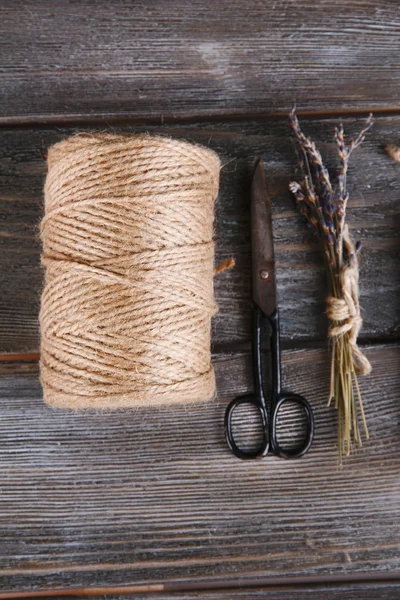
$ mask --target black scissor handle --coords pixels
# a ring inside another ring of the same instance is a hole
[[[269,450],[268,427],[268,416],[266,410],[258,399],[253,395],[247,395],[233,399],[228,406],[225,413],[225,434],[228,445],[233,453],[240,459],[260,459],[266,456]],[[242,450],[235,442],[232,430],[232,416],[237,407],[244,404],[249,404],[257,408],[261,419],[263,438],[259,447],[254,450]]]
[[[279,396],[275,404],[271,417],[271,433],[270,438],[271,448],[274,454],[282,458],[288,458],[290,459],[299,458],[305,455],[311,447],[314,436],[314,417],[312,409],[308,401],[302,396],[290,392],[286,393],[282,392]],[[292,449],[285,449],[278,443],[276,430],[277,428],[277,421],[280,410],[285,403],[299,405],[305,413],[307,426],[304,439],[301,445]]]

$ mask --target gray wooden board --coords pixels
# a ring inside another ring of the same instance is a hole
[[[265,160],[273,204],[278,283],[281,311],[283,343],[297,345],[323,339],[327,336],[324,314],[324,269],[320,252],[288,192],[288,184],[295,174],[296,156],[292,140],[285,120],[260,120],[229,122],[213,122],[162,127],[123,127],[124,131],[150,131],[186,138],[209,146],[218,152],[223,164],[216,222],[217,263],[233,255],[237,262],[237,267],[215,278],[216,296],[220,309],[213,326],[213,342],[216,349],[243,343],[249,340],[250,304],[249,190],[255,159],[262,154]],[[41,150],[72,133],[71,129],[13,129],[0,131],[0,352],[38,351],[38,314],[42,276],[38,235],[42,203],[42,191],[46,165],[41,155]],[[364,247],[361,258],[361,300],[364,322],[361,340],[395,340],[399,335],[399,209],[399,192],[398,181],[400,166],[386,155],[383,148],[386,143],[399,141],[400,117],[379,117],[364,144],[353,156],[349,176],[350,199],[348,213],[348,223],[355,238],[362,240]],[[304,130],[314,137],[332,168],[337,164],[332,135],[337,119],[303,120]],[[345,126],[352,134],[360,129],[363,120],[345,119]]]
[[[378,576],[398,573],[400,552],[399,460],[399,346],[393,345],[367,348],[375,373],[361,381],[371,438],[338,469],[335,444],[336,436],[335,410],[326,408],[328,377],[328,356],[324,350],[285,351],[284,356],[284,384],[308,397],[315,409],[317,428],[313,450],[301,461],[284,461],[271,457],[259,462],[237,461],[228,451],[223,436],[223,413],[229,398],[250,388],[249,354],[221,355],[215,358],[219,399],[207,404],[123,413],[93,415],[51,410],[43,405],[36,364],[2,364],[0,382],[0,540],[0,587],[3,591],[169,582],[174,583],[237,580],[277,577],[353,575],[367,573]]]
[[[400,21],[397,2],[382,0],[255,2],[223,0],[210,7],[202,0],[136,1],[63,0],[59,2],[12,1],[0,5],[0,143],[0,353],[38,352],[38,311],[42,278],[38,235],[45,165],[39,151],[74,131],[45,124],[101,123],[103,128],[126,121],[123,131],[150,131],[194,140],[216,149],[223,161],[216,225],[217,262],[234,255],[238,266],[216,278],[215,285],[220,312],[213,322],[213,344],[219,399],[206,405],[122,414],[76,414],[51,410],[43,406],[36,364],[0,364],[0,594],[6,591],[165,583],[169,585],[250,585],[292,578],[395,576],[399,574],[399,391],[399,347],[392,343],[399,339],[398,183],[399,167],[384,154],[384,144],[399,143],[400,116],[380,116],[362,148],[354,156],[350,172],[349,223],[354,236],[364,242],[361,267],[362,343],[375,342],[367,351],[373,365],[373,375],[361,381],[371,438],[346,461],[343,470],[337,469],[335,411],[326,407],[328,355],[314,347],[326,337],[322,259],[286,189],[294,173],[295,153],[284,121],[250,117],[288,111],[296,101],[299,109],[317,114],[375,109],[383,114],[398,110]],[[249,187],[254,160],[261,154],[266,161],[274,207],[274,224],[284,347],[303,349],[284,353],[285,385],[307,395],[316,411],[317,433],[313,450],[303,461],[291,462],[270,458],[261,463],[242,463],[229,455],[223,439],[223,412],[230,397],[250,389],[250,356],[238,350],[248,347],[250,312]],[[368,582],[290,589],[257,588],[169,594],[158,597],[251,598],[396,598],[400,592],[393,582]],[[331,167],[335,164],[332,131],[337,119],[304,120],[304,128],[317,140]],[[346,118],[345,126],[356,132],[361,122]],[[226,120],[227,115],[243,115],[243,120]],[[174,122],[195,117],[197,122]]]
[[[306,110],[358,109],[363,108],[391,109],[399,107],[400,53],[400,27],[398,2],[388,0],[338,0],[334,1],[290,0],[283,2],[247,2],[243,0],[224,0],[208,4],[202,0],[144,1],[116,0],[112,2],[89,0],[80,1],[14,0],[0,4],[1,82],[1,113],[3,122],[72,117],[94,118],[127,115],[138,117],[154,117],[288,111],[294,103]]]

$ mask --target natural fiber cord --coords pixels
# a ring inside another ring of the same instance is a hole
[[[326,300],[327,309],[326,313],[331,323],[328,333],[330,338],[337,340],[341,336],[347,333],[352,355],[355,371],[361,375],[368,375],[372,369],[370,362],[357,345],[357,338],[362,325],[362,321],[359,300],[359,288],[358,284],[359,276],[359,268],[357,254],[355,246],[350,237],[347,224],[345,224],[343,232],[343,242],[348,256],[352,256],[352,264],[344,265],[339,275],[340,286],[342,297],[338,298],[330,295]]]
[[[41,225],[43,247],[42,262],[45,267],[45,282],[40,313],[41,335],[41,378],[46,404],[74,409],[112,409],[207,400],[215,394],[215,382],[210,357],[210,321],[216,310],[213,291],[214,250],[213,237],[214,205],[218,190],[220,165],[217,155],[208,149],[181,141],[146,135],[80,134],[51,147],[48,157],[48,172],[45,188],[45,215]]]

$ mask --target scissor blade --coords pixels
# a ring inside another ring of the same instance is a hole
[[[259,159],[256,166],[252,182],[251,207],[252,264],[253,290],[253,299],[266,316],[270,316],[274,313],[277,307],[277,302],[275,272],[275,264],[273,240],[271,205],[267,190],[267,186],[263,159]]]

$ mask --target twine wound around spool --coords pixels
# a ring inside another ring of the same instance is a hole
[[[76,409],[114,409],[163,404],[193,402],[212,398],[215,393],[215,381],[210,352],[211,318],[216,311],[213,289],[214,253],[213,230],[214,206],[218,191],[220,163],[216,154],[210,150],[187,142],[149,135],[110,134],[79,134],[51,147],[48,156],[48,173],[45,186],[45,214],[41,226],[45,280],[40,313],[41,337],[41,378],[45,402],[52,406]]]

